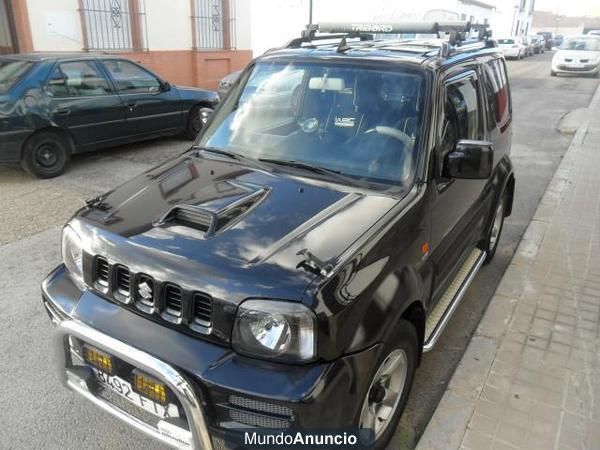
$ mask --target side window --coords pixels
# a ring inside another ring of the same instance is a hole
[[[505,66],[502,60],[497,59],[489,61],[484,66],[487,101],[490,106],[491,114],[489,121],[490,128],[497,126],[502,130],[505,125],[510,121],[511,113],[510,97],[507,76]]]
[[[447,85],[446,90],[442,131],[442,159],[449,152],[453,150],[459,140],[465,139],[478,140],[480,136],[480,127],[479,120],[480,114],[478,105],[477,82],[475,77],[466,77],[458,81]]]
[[[141,67],[131,62],[123,60],[104,60],[103,62],[114,81],[119,92],[124,94],[133,93],[153,93],[160,91],[160,85],[158,79],[152,74]]]
[[[47,83],[46,89],[49,94],[55,97],[83,97],[105,95],[111,93],[110,85],[93,61],[78,61],[76,62],[67,62],[59,64],[54,70]]]

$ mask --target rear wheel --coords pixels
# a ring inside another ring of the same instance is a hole
[[[496,252],[501,234],[502,233],[507,201],[506,194],[503,193],[498,203],[494,212],[493,221],[489,232],[485,242],[484,249],[486,252],[486,258],[485,263],[489,263],[493,258]]]
[[[36,177],[41,178],[51,178],[61,175],[64,171],[70,159],[70,151],[68,143],[60,134],[52,131],[42,131],[29,138],[25,145],[23,150],[21,164],[24,170]]]
[[[418,359],[418,340],[415,328],[410,322],[401,319],[397,326],[397,331],[393,340],[387,344],[380,361],[373,375],[360,412],[359,423],[359,428],[373,430],[375,439],[373,448],[377,450],[385,449],[393,434],[406,404],[413,381]]]

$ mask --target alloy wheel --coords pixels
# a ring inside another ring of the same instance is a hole
[[[502,198],[499,203],[496,210],[493,223],[489,242],[490,250],[493,250],[497,245],[502,227],[504,216],[504,198]]]
[[[397,409],[405,387],[408,368],[408,359],[405,351],[401,349],[397,349],[390,353],[380,366],[372,380],[366,397],[363,403],[360,419],[360,428],[373,430],[375,434],[375,440],[379,439],[387,429]]]

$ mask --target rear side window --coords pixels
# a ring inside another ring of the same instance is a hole
[[[106,60],[102,62],[108,70],[116,85],[120,93],[128,94],[133,93],[151,93],[160,91],[160,85],[158,79],[152,74],[141,67],[131,62],[123,60]]]
[[[489,125],[491,129],[497,126],[503,131],[510,121],[511,115],[510,95],[506,70],[504,62],[498,58],[490,61],[483,65],[485,76],[485,80],[487,100],[490,106]]]
[[[111,93],[111,89],[107,80],[101,73],[96,65],[93,61],[79,61],[75,62],[67,62],[59,64],[54,70],[47,84],[46,90],[51,95],[55,97],[84,97],[104,95]]]

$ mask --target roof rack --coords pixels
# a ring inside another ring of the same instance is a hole
[[[303,44],[321,40],[340,40],[338,51],[345,51],[350,48],[346,43],[346,39],[357,38],[361,41],[373,40],[373,34],[436,34],[441,38],[442,33],[449,33],[449,39],[441,47],[441,57],[451,56],[453,48],[459,46],[467,41],[471,31],[479,31],[476,40],[488,47],[494,47],[495,43],[489,39],[492,34],[488,24],[479,24],[463,21],[449,21],[445,22],[381,22],[377,23],[359,22],[354,23],[348,22],[328,22],[316,24],[310,24],[302,31],[301,37],[291,40],[283,48],[298,48]]]

